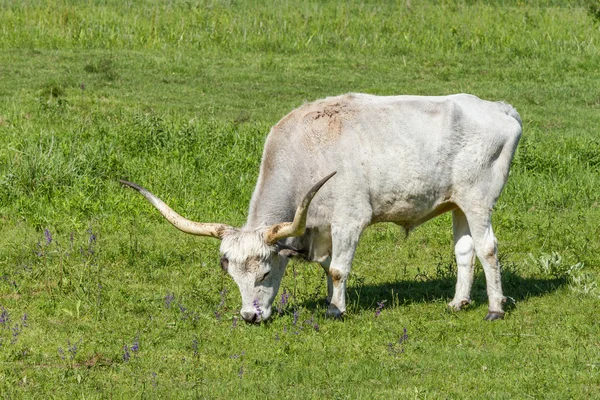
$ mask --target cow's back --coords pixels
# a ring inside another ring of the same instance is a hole
[[[415,221],[443,202],[452,201],[453,196],[465,196],[462,192],[482,180],[500,180],[503,186],[520,133],[520,121],[514,109],[507,104],[484,101],[474,96],[462,94],[436,97],[418,96],[376,96],[364,94],[347,94],[305,104],[284,117],[272,130],[265,146],[259,183],[277,182],[276,187],[286,186],[293,193],[291,202],[296,201],[313,182],[335,170],[339,173],[321,191],[315,202],[316,208],[333,209],[355,204],[371,208],[373,220],[405,222]]]

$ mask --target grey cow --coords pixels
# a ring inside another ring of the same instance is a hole
[[[506,183],[511,162],[522,132],[521,120],[515,109],[506,103],[484,101],[472,95],[462,94],[434,97],[410,96],[378,96],[354,93],[320,100],[302,106],[288,114],[272,128],[265,145],[258,180],[250,205],[247,223],[241,229],[222,224],[192,222],[180,216],[154,195],[136,184],[121,181],[142,193],[176,228],[187,233],[221,239],[221,264],[238,285],[242,299],[241,315],[246,321],[258,323],[269,318],[289,257],[298,256],[320,263],[327,275],[328,299],[328,316],[339,317],[346,311],[346,284],[359,238],[366,227],[376,222],[394,222],[408,231],[430,219],[447,212],[452,211],[455,252],[458,268],[455,297],[448,305],[457,310],[470,301],[475,255],[479,258],[485,273],[489,303],[487,320],[502,319],[504,298],[497,256],[497,243],[491,224],[492,209]]]

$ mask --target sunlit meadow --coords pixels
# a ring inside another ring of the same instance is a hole
[[[594,0],[337,2],[331,1],[22,1],[0,0],[0,397],[5,398],[535,398],[600,398],[600,27],[600,6]],[[269,323],[254,327],[239,320],[240,297],[236,285],[220,271],[217,240],[187,236],[174,229],[140,196],[119,186],[118,179],[129,179],[147,187],[189,219],[242,226],[257,174],[265,136],[283,115],[307,101],[348,92],[434,95],[463,92],[512,104],[521,114],[525,130],[505,189],[494,211],[494,229],[498,237],[505,293],[513,299],[504,320],[487,324],[485,282],[479,265],[470,308],[455,314],[446,310],[456,279],[449,215],[429,222],[407,236],[394,225],[372,225],[362,238],[349,283],[347,316],[341,321],[324,319],[326,284],[323,271],[316,264],[293,262],[288,268]]]

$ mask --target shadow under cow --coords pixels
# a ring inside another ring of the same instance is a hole
[[[348,287],[349,305],[359,311],[375,310],[378,306],[378,302],[385,300],[385,308],[387,309],[414,303],[431,302],[449,302],[453,297],[457,278],[450,276],[438,278],[418,277],[412,280],[404,280],[373,285],[351,282]],[[505,310],[510,310],[517,303],[533,297],[540,297],[554,292],[567,284],[567,279],[563,277],[553,278],[523,277],[509,270],[502,272],[503,294],[515,302],[508,301]],[[487,306],[487,297],[484,273],[480,273],[476,275],[471,294],[471,298],[474,304],[475,308]],[[307,299],[300,304],[309,310],[325,304],[325,299],[321,296]]]

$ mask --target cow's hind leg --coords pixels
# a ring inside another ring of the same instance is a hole
[[[346,299],[345,299],[347,280],[350,272],[353,259],[360,236],[366,224],[347,224],[332,224],[332,253],[331,262],[328,271],[328,284],[331,279],[332,287],[331,297],[326,316],[339,318],[346,312]]]
[[[455,295],[453,299],[448,305],[452,310],[458,310],[465,305],[470,304],[470,294],[473,281],[475,253],[475,247],[467,219],[465,214],[458,208],[453,211],[453,230],[455,254],[457,265],[457,279]]]
[[[476,253],[483,267],[485,275],[489,305],[489,311],[485,319],[490,320],[500,319],[504,317],[504,312],[501,306],[507,301],[502,292],[501,277],[497,254],[497,241],[494,235],[491,223],[491,212],[489,208],[483,210],[475,209],[467,213],[468,224],[471,232]]]

